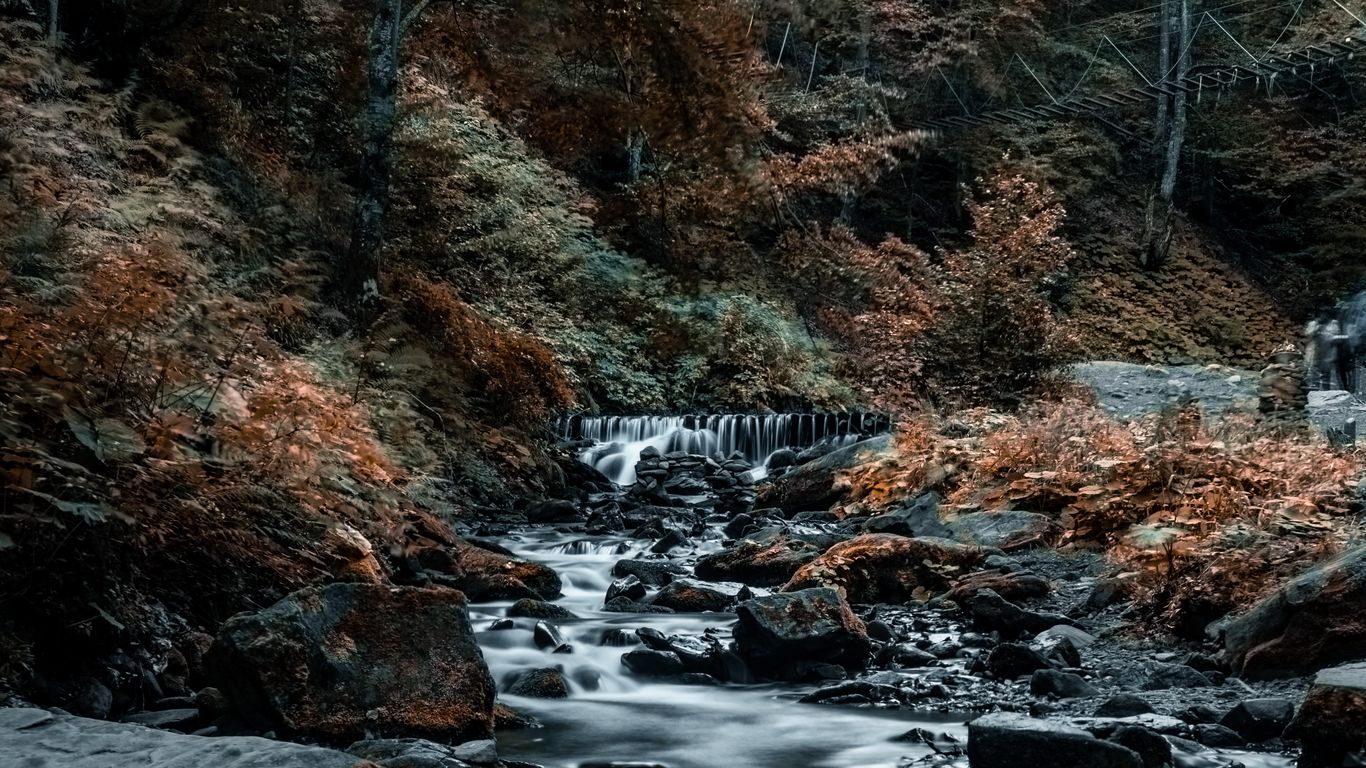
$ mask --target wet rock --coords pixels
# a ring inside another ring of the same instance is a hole
[[[519,730],[541,727],[540,722],[530,715],[526,714],[504,704],[495,704],[494,711],[494,718],[495,730],[501,731],[506,730]]]
[[[796,677],[796,662],[825,662],[853,668],[864,666],[870,645],[864,624],[852,611],[839,593],[829,588],[812,588],[798,591],[754,598],[741,602],[736,609],[738,620],[733,634],[740,654],[759,674],[772,677]]]
[[[773,471],[796,465],[798,461],[798,457],[796,452],[790,449],[779,449],[767,457],[766,465],[769,470]]]
[[[1220,719],[1220,724],[1233,730],[1250,742],[1258,742],[1280,737],[1295,715],[1295,704],[1287,699],[1275,698],[1260,698],[1241,701]]]
[[[1099,695],[1099,691],[1078,675],[1053,669],[1039,669],[1033,673],[1030,682],[1030,692],[1036,696],[1051,696],[1061,699],[1093,697]]]
[[[177,731],[187,733],[198,728],[201,722],[201,716],[198,708],[180,708],[159,710],[142,712],[128,715],[123,718],[124,722],[160,729]]]
[[[495,743],[491,740],[476,740],[453,746],[412,738],[376,739],[355,742],[347,748],[347,752],[357,757],[391,768],[462,768],[465,764],[490,765],[498,761]]]
[[[1125,599],[1127,587],[1127,582],[1121,579],[1113,578],[1098,579],[1093,585],[1085,601],[1086,608],[1092,612],[1098,612]]]
[[[698,578],[714,581],[728,581],[763,587],[779,586],[787,582],[798,570],[815,559],[826,549],[808,541],[781,534],[764,542],[747,539],[738,542],[730,548],[702,557],[694,568]]]
[[[899,689],[890,685],[872,683],[868,681],[855,680],[822,687],[800,698],[799,703],[867,703],[895,699]]]
[[[622,664],[634,674],[645,676],[662,676],[679,675],[686,671],[683,663],[677,654],[667,651],[646,648],[630,651],[622,656]]]
[[[931,666],[939,660],[935,655],[907,643],[903,643],[888,647],[886,655],[887,660],[904,667],[918,667]]]
[[[836,545],[802,568],[782,587],[783,591],[794,591],[814,587],[837,587],[845,590],[849,600],[857,603],[904,602],[915,598],[917,588],[932,592],[942,591],[947,585],[945,571],[973,568],[980,563],[983,555],[979,549],[936,538],[911,538],[889,534],[865,534]]]
[[[525,511],[528,522],[539,524],[558,522],[576,522],[583,519],[581,512],[573,502],[565,500],[547,500],[529,504]]]
[[[947,733],[935,734],[920,728],[915,728],[894,738],[895,741],[902,741],[923,744],[931,748],[937,755],[960,756],[965,754],[965,747],[957,737]]]
[[[1134,694],[1122,693],[1112,697],[1100,705],[1095,712],[1095,717],[1120,718],[1152,713],[1156,710],[1144,699]]]
[[[673,609],[663,606],[637,602],[620,595],[604,604],[603,610],[607,612],[644,614],[668,614],[675,613]]]
[[[972,617],[974,626],[980,630],[1000,632],[1004,637],[1016,637],[1024,633],[1038,633],[1058,625],[1075,625],[1073,621],[1067,617],[1057,614],[1037,612],[1024,609],[1008,601],[990,589],[983,589],[968,598],[966,608]]]
[[[1061,531],[1059,524],[1048,516],[1030,512],[1008,510],[975,512],[961,516],[946,524],[952,532],[952,538],[961,542],[1008,552],[1028,547],[1045,545],[1053,540]]]
[[[552,649],[564,645],[564,640],[558,628],[544,621],[538,621],[535,625],[533,631],[533,641],[538,648],[545,649]]]
[[[532,618],[559,621],[577,619],[576,615],[561,606],[545,601],[528,598],[523,598],[513,603],[508,610],[507,615],[511,617]]]
[[[215,718],[231,711],[231,703],[222,691],[213,687],[206,687],[194,694],[193,700],[196,707],[202,713],[209,718]]]
[[[985,662],[987,670],[996,678],[1004,680],[1012,680],[1019,677],[1033,674],[1035,671],[1049,668],[1050,664],[1041,654],[1026,645],[1018,643],[1004,643],[989,651]]]
[[[545,600],[559,597],[562,585],[559,576],[549,567],[478,547],[463,541],[457,541],[448,549],[428,549],[418,557],[426,568],[452,576],[455,584],[471,601],[482,602],[528,598]]]
[[[609,586],[606,593],[606,601],[609,602],[618,597],[623,597],[632,601],[640,601],[646,597],[647,591],[645,585],[635,575],[628,575],[621,579],[614,580]]]
[[[780,508],[787,516],[802,511],[828,509],[848,493],[848,486],[841,476],[843,471],[886,454],[890,449],[890,436],[880,436],[839,449],[806,463],[771,483],[761,487],[755,503],[759,506]]]
[[[1143,762],[1138,754],[1124,746],[1099,739],[1080,729],[1011,713],[993,713],[969,722],[968,754],[970,768],[1019,768],[1024,765],[1033,768],[1143,768]]]
[[[568,698],[569,689],[561,670],[555,667],[542,667],[516,672],[506,680],[506,692],[511,695],[535,698],[555,699]]]
[[[1366,662],[1325,669],[1318,673],[1298,712],[1286,732],[1287,736],[1301,739],[1302,751],[1299,768],[1337,768],[1341,766],[1366,764]]]
[[[1176,664],[1159,664],[1140,687],[1144,690],[1157,690],[1173,688],[1188,688],[1209,687],[1213,685],[1209,678],[1188,666]]]
[[[1224,645],[1233,669],[1242,677],[1252,679],[1302,674],[1339,661],[1366,657],[1366,612],[1360,608],[1366,601],[1366,547],[1358,547],[1289,581],[1245,614],[1228,622],[1223,628]]]
[[[1193,725],[1192,733],[1196,741],[1206,746],[1216,748],[1238,748],[1246,745],[1246,740],[1233,730],[1222,725],[1211,723]]]
[[[691,579],[680,578],[673,581],[658,592],[650,602],[654,605],[668,608],[676,612],[694,613],[707,612],[722,612],[730,610],[735,603],[736,591],[718,585]]]
[[[600,640],[599,644],[603,646],[616,647],[625,647],[635,645],[640,643],[639,639],[635,634],[624,629],[614,628],[605,632]]]
[[[1132,725],[1126,725],[1119,728],[1110,736],[1108,740],[1134,751],[1140,758],[1145,768],[1162,768],[1172,763],[1172,748],[1170,743],[1162,736],[1144,727]]]
[[[67,768],[109,768],[121,766],[156,766],[160,768],[194,768],[198,766],[229,766],[247,768],[357,768],[357,757],[340,751],[254,737],[197,737],[130,724],[82,718],[62,713],[28,708],[0,709],[0,762],[7,766],[47,766]]]
[[[612,574],[616,577],[634,576],[647,585],[653,587],[661,587],[666,585],[676,576],[686,575],[687,571],[684,567],[671,561],[661,560],[651,560],[632,559],[621,560],[614,564]]]
[[[1060,633],[1052,633],[1051,629],[1037,635],[1029,645],[1047,659],[1064,667],[1081,667],[1081,655],[1072,638]]]
[[[340,583],[300,590],[261,612],[238,614],[224,624],[207,658],[210,672],[242,718],[260,726],[336,742],[352,740],[366,734],[402,733],[451,740],[483,739],[492,733],[493,683],[469,622],[465,596],[452,590]]]

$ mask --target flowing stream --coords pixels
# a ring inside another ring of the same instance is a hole
[[[500,685],[509,674],[525,668],[562,665],[572,690],[569,699],[551,700],[501,695],[506,703],[541,720],[544,728],[499,733],[500,755],[556,768],[570,768],[593,762],[626,761],[663,764],[673,768],[715,768],[719,766],[772,766],[889,767],[904,757],[919,757],[932,753],[923,745],[892,740],[914,727],[966,737],[964,718],[900,710],[797,704],[795,698],[815,685],[750,685],[690,686],[631,676],[622,666],[620,656],[636,647],[601,646],[599,641],[608,630],[652,627],[668,634],[701,634],[710,628],[729,638],[733,614],[626,614],[601,611],[613,563],[637,553],[642,545],[617,538],[573,537],[547,530],[504,543],[525,557],[553,566],[564,579],[564,597],[556,602],[582,618],[557,623],[573,654],[555,654],[536,648],[531,638],[534,620],[518,619],[517,629],[485,630],[506,612],[506,603],[473,606],[472,614],[488,664]]]

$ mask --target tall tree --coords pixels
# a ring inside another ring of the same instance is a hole
[[[399,46],[403,21],[401,0],[376,0],[368,47],[367,97],[362,117],[362,140],[355,209],[349,247],[338,266],[338,280],[344,304],[358,312],[365,313],[379,297],[379,268],[384,239],[384,220],[389,207],[390,187],[393,165],[393,133],[396,119],[399,66]]]
[[[1173,234],[1174,196],[1186,126],[1186,94],[1184,90],[1167,84],[1181,79],[1189,73],[1191,33],[1189,0],[1165,0],[1162,11],[1159,59],[1160,72],[1157,120],[1154,147],[1160,167],[1159,177],[1148,203],[1146,240],[1141,259],[1144,266],[1156,270],[1162,268],[1168,257]]]

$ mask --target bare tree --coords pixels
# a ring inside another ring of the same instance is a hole
[[[1189,0],[1165,0],[1162,11],[1159,59],[1160,72],[1157,120],[1154,146],[1161,166],[1160,176],[1148,202],[1145,245],[1141,260],[1145,267],[1156,270],[1163,267],[1169,254],[1173,231],[1174,205],[1173,201],[1187,122],[1185,90],[1165,84],[1178,81],[1189,73],[1191,33]]]

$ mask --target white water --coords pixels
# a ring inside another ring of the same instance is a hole
[[[891,768],[903,757],[917,758],[931,753],[927,746],[890,740],[916,726],[965,738],[963,718],[898,710],[860,709],[796,703],[793,698],[815,687],[756,685],[691,686],[658,682],[625,673],[620,656],[642,646],[606,647],[597,644],[607,629],[652,627],[666,634],[700,634],[712,627],[727,641],[734,621],[733,614],[621,614],[600,611],[613,563],[640,550],[634,542],[624,551],[618,541],[592,537],[569,540],[561,534],[538,535],[538,539],[506,543],[521,554],[556,568],[565,582],[564,597],[557,602],[582,618],[557,624],[564,638],[574,646],[573,654],[555,654],[537,649],[531,640],[534,621],[518,619],[518,629],[479,632],[479,640],[495,680],[502,686],[508,675],[527,668],[562,665],[573,692],[568,700],[549,700],[500,695],[502,701],[541,720],[545,728],[499,733],[499,755],[555,768],[571,768],[585,762],[618,760],[661,763],[672,768],[715,768],[719,766],[809,766]],[[504,614],[506,603],[472,607],[476,629],[482,629]],[[591,672],[601,680],[597,690],[591,690],[575,679]]]
[[[663,453],[674,451],[706,455],[720,454],[727,457],[738,451],[756,470],[754,479],[761,479],[768,457],[782,448],[802,449],[826,440],[840,447],[854,442],[862,437],[887,431],[888,417],[869,414],[768,414],[758,415],[645,416],[588,416],[563,419],[558,428],[563,439],[589,439],[597,443],[580,453],[580,460],[593,466],[618,485],[629,485],[635,482],[635,465],[644,449],[651,446]]]
[[[556,654],[536,648],[531,638],[535,620],[518,619],[515,629],[490,631],[485,628],[505,614],[508,602],[471,606],[471,613],[486,660],[501,688],[509,675],[528,668],[562,665],[572,691],[569,699],[549,700],[500,695],[500,700],[542,721],[544,728],[499,732],[499,752],[504,759],[529,761],[551,768],[575,768],[587,762],[620,761],[663,764],[669,768],[806,768],[893,768],[932,754],[925,745],[892,740],[912,728],[949,733],[965,742],[969,715],[945,715],[911,710],[800,704],[794,700],[814,686],[730,684],[700,687],[658,682],[625,673],[620,656],[636,647],[604,647],[598,641],[607,630],[652,627],[666,634],[698,635],[710,628],[727,642],[735,619],[732,614],[621,614],[600,611],[614,562],[634,556],[649,543],[539,531],[503,543],[523,556],[549,565],[562,575],[565,596],[557,602],[581,618],[556,623],[574,653]],[[1185,756],[1177,763],[1184,768],[1222,768],[1234,759],[1248,768],[1291,768],[1291,757],[1226,750],[1218,756]],[[715,538],[702,542],[699,551],[715,550],[720,544]],[[588,674],[597,677],[597,686],[583,684]]]

